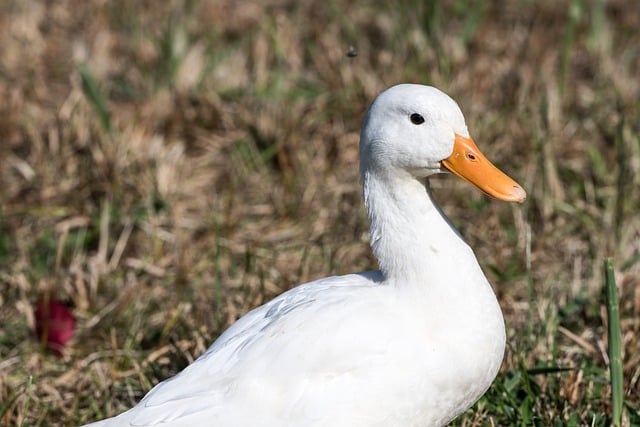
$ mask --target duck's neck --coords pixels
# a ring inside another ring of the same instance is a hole
[[[484,279],[472,251],[449,222],[434,201],[428,188],[421,182],[408,174],[380,174],[364,171],[363,178],[365,203],[367,207],[370,224],[371,246],[387,282],[400,286],[421,288],[428,286],[424,291],[437,291],[436,287],[441,283],[450,284],[453,278],[463,276],[470,278],[478,274]],[[428,284],[423,283],[426,277],[434,279]]]

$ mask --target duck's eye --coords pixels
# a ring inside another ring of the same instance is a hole
[[[410,117],[411,122],[416,125],[419,125],[425,122],[425,120],[423,116],[417,113],[413,113]]]

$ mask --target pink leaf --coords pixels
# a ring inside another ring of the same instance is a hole
[[[46,342],[47,346],[58,356],[62,356],[65,345],[72,338],[75,328],[75,318],[69,309],[62,303],[54,299],[50,299],[47,307],[46,300],[42,300],[38,302],[35,313],[35,333],[42,342]]]

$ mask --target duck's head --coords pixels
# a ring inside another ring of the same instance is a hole
[[[413,84],[402,84],[390,88],[380,94],[374,101],[367,112],[362,129],[360,147],[361,170],[365,173],[374,171],[385,174],[401,174],[410,175],[416,178],[423,178],[439,172],[449,171],[471,183],[489,195],[501,200],[520,202],[524,201],[526,194],[522,187],[492,164],[479,150],[469,135],[462,112],[455,101],[441,91],[433,87]]]

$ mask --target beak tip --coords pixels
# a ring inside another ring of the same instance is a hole
[[[523,188],[518,185],[514,185],[513,187],[511,197],[512,195],[512,201],[520,203],[524,202],[527,196],[526,192]]]

